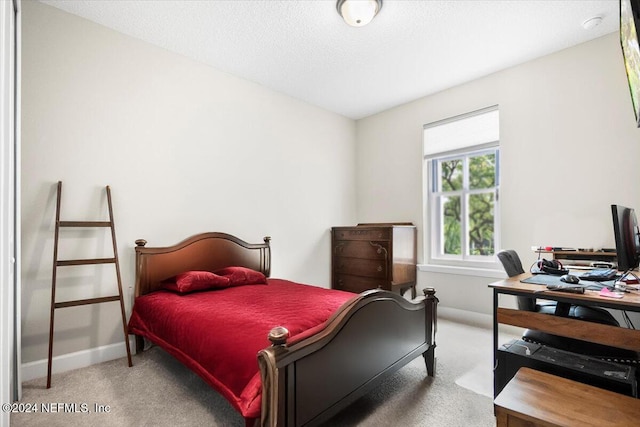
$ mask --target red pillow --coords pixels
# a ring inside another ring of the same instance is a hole
[[[163,288],[181,293],[186,293],[214,288],[230,287],[230,279],[207,271],[187,271],[176,276],[163,284]]]
[[[266,276],[261,272],[244,267],[236,266],[231,266],[216,271],[215,273],[221,276],[227,277],[230,281],[230,286],[234,286],[258,284],[267,284]]]

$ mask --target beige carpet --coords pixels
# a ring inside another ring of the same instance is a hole
[[[228,403],[202,381],[159,348],[155,347],[134,358],[134,367],[128,368],[124,359],[117,360],[52,376],[52,389],[46,390],[46,378],[36,379],[23,384],[23,403],[57,403],[61,413],[11,414],[11,426],[221,426],[244,426],[243,420]],[[377,389],[359,400],[330,421],[328,426],[419,426],[474,427],[495,426],[491,396],[492,384],[491,356],[492,352],[492,335],[490,330],[443,320],[438,323],[436,378],[428,378],[422,357],[415,360],[386,381]],[[81,412],[84,404],[90,413],[64,412],[64,404],[71,410],[76,403],[77,410]],[[109,412],[95,413],[96,404],[104,408],[109,405]]]

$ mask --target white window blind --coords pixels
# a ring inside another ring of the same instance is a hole
[[[473,147],[481,148],[495,146],[499,143],[499,108],[495,106],[481,110],[447,119],[425,125],[424,130],[424,157],[428,159],[437,156],[449,155]]]

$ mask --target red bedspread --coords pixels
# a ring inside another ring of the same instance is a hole
[[[291,339],[300,333],[324,322],[344,303],[354,297],[352,293],[299,284],[279,279],[269,279],[267,285],[247,285],[181,295],[166,291],[159,291],[142,296],[136,299],[129,325],[129,332],[146,337],[163,348],[199,375],[226,398],[246,419],[259,417],[261,406],[261,382],[256,353],[270,345],[267,335],[274,326],[284,326],[289,330]]]

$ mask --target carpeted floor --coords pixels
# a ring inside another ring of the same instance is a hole
[[[159,426],[244,426],[244,421],[226,401],[200,379],[159,348],[155,347],[134,358],[134,367],[128,368],[124,359],[116,360],[52,376],[52,389],[46,389],[46,378],[36,379],[23,384],[23,403],[47,403],[52,408],[58,408],[58,413],[31,413],[11,414],[11,426]],[[437,369],[435,378],[427,377],[423,358],[418,358],[387,380],[377,389],[359,400],[328,422],[329,426],[419,426],[474,427],[495,426],[492,401],[492,335],[490,330],[440,319],[438,324],[437,341]]]

